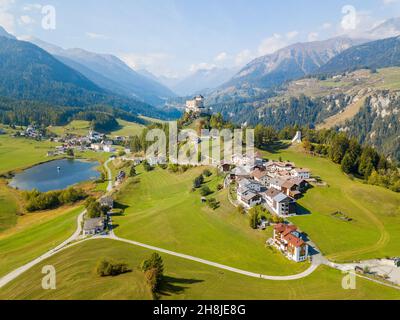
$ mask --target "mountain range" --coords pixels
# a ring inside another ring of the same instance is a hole
[[[324,74],[322,73],[337,74],[342,72],[364,68],[368,68],[375,69],[396,66],[400,66],[400,36],[374,41],[350,48],[341,54],[333,58],[319,69],[317,73]]]
[[[231,79],[232,80],[223,86],[233,86],[252,85],[264,88],[279,85],[286,81],[296,79],[312,73],[316,71],[334,57],[353,46],[363,42],[363,40],[352,39],[348,37],[339,37],[328,40],[303,43],[297,43],[277,51],[277,52],[259,58],[252,61]]]
[[[147,70],[143,69],[136,71],[144,76],[161,83],[172,90],[173,92],[182,97],[186,97],[200,93],[204,94],[220,86],[230,80],[235,75],[238,70],[236,67],[228,68],[213,67],[209,69],[199,69],[184,77],[178,77],[156,76]]]
[[[139,100],[116,94],[92,81],[80,72],[62,62],[48,52],[29,42],[18,40],[7,33],[4,29],[0,29],[0,72],[2,76],[0,80],[0,96],[16,99],[29,100],[48,103],[61,106],[83,107],[97,105],[108,105],[112,107],[121,108],[134,114],[141,114],[155,117],[168,118],[169,115],[165,112]]]
[[[51,54],[65,64],[79,72],[99,86],[112,92],[142,101],[156,106],[163,105],[166,100],[176,96],[173,92],[165,86],[154,80],[140,74],[129,67],[122,61],[114,55],[93,53],[82,49],[66,49],[53,45],[32,37],[23,38],[39,47]]]

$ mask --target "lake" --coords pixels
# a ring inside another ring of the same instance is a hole
[[[31,190],[36,189],[42,192],[45,192],[55,190],[62,190],[81,182],[98,179],[100,177],[100,173],[96,169],[100,164],[96,161],[88,161],[68,159],[62,159],[48,162],[35,166],[15,175],[10,184],[11,187],[20,189],[21,190]]]

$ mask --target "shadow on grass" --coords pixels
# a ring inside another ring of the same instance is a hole
[[[309,210],[298,203],[297,204],[297,215],[301,216],[304,215],[309,215],[311,214],[311,210],[310,212]]]
[[[125,205],[117,201],[115,201],[114,204],[114,209],[121,211],[118,213],[113,214],[114,216],[123,215],[124,211],[130,207],[127,205]]]
[[[283,150],[284,150],[288,149],[291,145],[291,143],[287,142],[279,141],[274,143],[263,147],[261,150],[266,151],[272,154],[276,154]]]
[[[188,279],[183,279],[166,276],[163,278],[163,282],[161,286],[159,294],[163,296],[170,296],[174,294],[182,294],[187,288],[188,290],[188,285],[200,283],[204,282],[204,280]]]

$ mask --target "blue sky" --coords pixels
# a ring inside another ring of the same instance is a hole
[[[365,30],[388,18],[400,16],[400,0],[337,0],[333,1],[301,0],[187,0],[49,0],[41,2],[18,0],[0,0],[0,24],[9,31],[19,36],[30,35],[66,48],[77,47],[97,52],[112,53],[122,58],[131,66],[137,68],[146,68],[155,74],[176,75],[182,76],[201,68],[241,66],[258,56],[272,52],[291,43],[302,41],[321,40],[344,33],[360,34]],[[41,25],[43,16],[41,10],[44,5],[53,5],[56,11],[56,30],[44,30]],[[342,12],[344,6],[350,6],[355,9],[356,21],[354,28],[346,28],[344,19],[347,14]]]

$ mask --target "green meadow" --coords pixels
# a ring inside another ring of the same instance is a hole
[[[351,179],[342,172],[339,166],[324,158],[313,157],[304,153],[297,147],[264,153],[267,158],[289,160],[295,162],[297,166],[310,168],[314,176],[321,178],[326,186],[313,186],[298,203],[303,207],[304,215],[289,219],[310,236],[328,258],[338,261],[354,261],[375,258],[394,257],[399,255],[400,249],[400,195],[383,188],[365,184],[358,180]],[[353,220],[347,223],[331,215],[338,211],[342,212]]]
[[[22,138],[14,138],[3,134],[0,138],[0,174],[4,174],[10,171],[17,171],[36,164],[42,162],[50,160],[46,157],[47,151],[56,146],[55,143],[44,141],[38,141]]]
[[[60,212],[50,212],[52,216],[43,218],[43,220],[39,219],[40,215],[39,213],[36,220],[32,214],[33,219],[29,220],[29,224],[25,224],[10,231],[5,233],[4,235],[0,234],[0,277],[25,264],[31,261],[55,247],[71,236],[74,232],[76,228],[76,220],[78,215],[82,212],[83,208],[79,207],[72,209],[61,209]]]
[[[151,255],[151,251],[111,240],[91,240],[65,250],[34,267],[0,290],[0,299],[12,299],[69,300],[73,299],[92,300],[118,299],[123,300],[148,300],[152,299],[143,274],[139,269],[140,263]],[[325,267],[321,267],[307,278],[294,281],[269,281],[247,277],[194,262],[162,254],[165,268],[165,279],[161,289],[160,300],[191,300],[195,299],[206,300],[222,299],[227,300],[247,299],[264,300],[287,299],[331,299],[342,300],[383,299],[400,300],[400,294],[398,290],[382,286],[368,280],[357,278],[356,290],[343,290],[342,285],[343,274],[338,271]],[[97,261],[104,257],[108,257],[128,264],[132,272],[115,277],[99,277],[95,272]],[[42,290],[41,283],[43,275],[41,271],[44,265],[53,265],[56,270],[57,279],[56,290]]]
[[[115,130],[110,133],[113,136],[133,136],[137,135],[140,136],[140,135],[145,127],[146,126],[133,122],[129,122],[124,120],[118,119],[118,123],[120,127],[118,130]]]
[[[173,173],[158,168],[150,172],[145,172],[139,167],[139,175],[128,183],[117,195],[117,205],[124,210],[124,214],[114,218],[114,222],[117,226],[115,232],[118,236],[205,259],[250,271],[273,275],[290,275],[302,272],[309,267],[308,263],[295,263],[289,261],[280,254],[266,247],[266,240],[272,236],[272,227],[265,231],[254,230],[250,228],[248,217],[240,214],[228,201],[226,189],[217,193],[217,187],[223,179],[217,176],[215,172],[211,178],[206,178],[206,183],[214,193],[211,197],[215,197],[220,203],[220,207],[214,211],[201,202],[201,196],[199,191],[191,192],[194,178],[201,174],[205,168],[194,168],[184,173]]]

